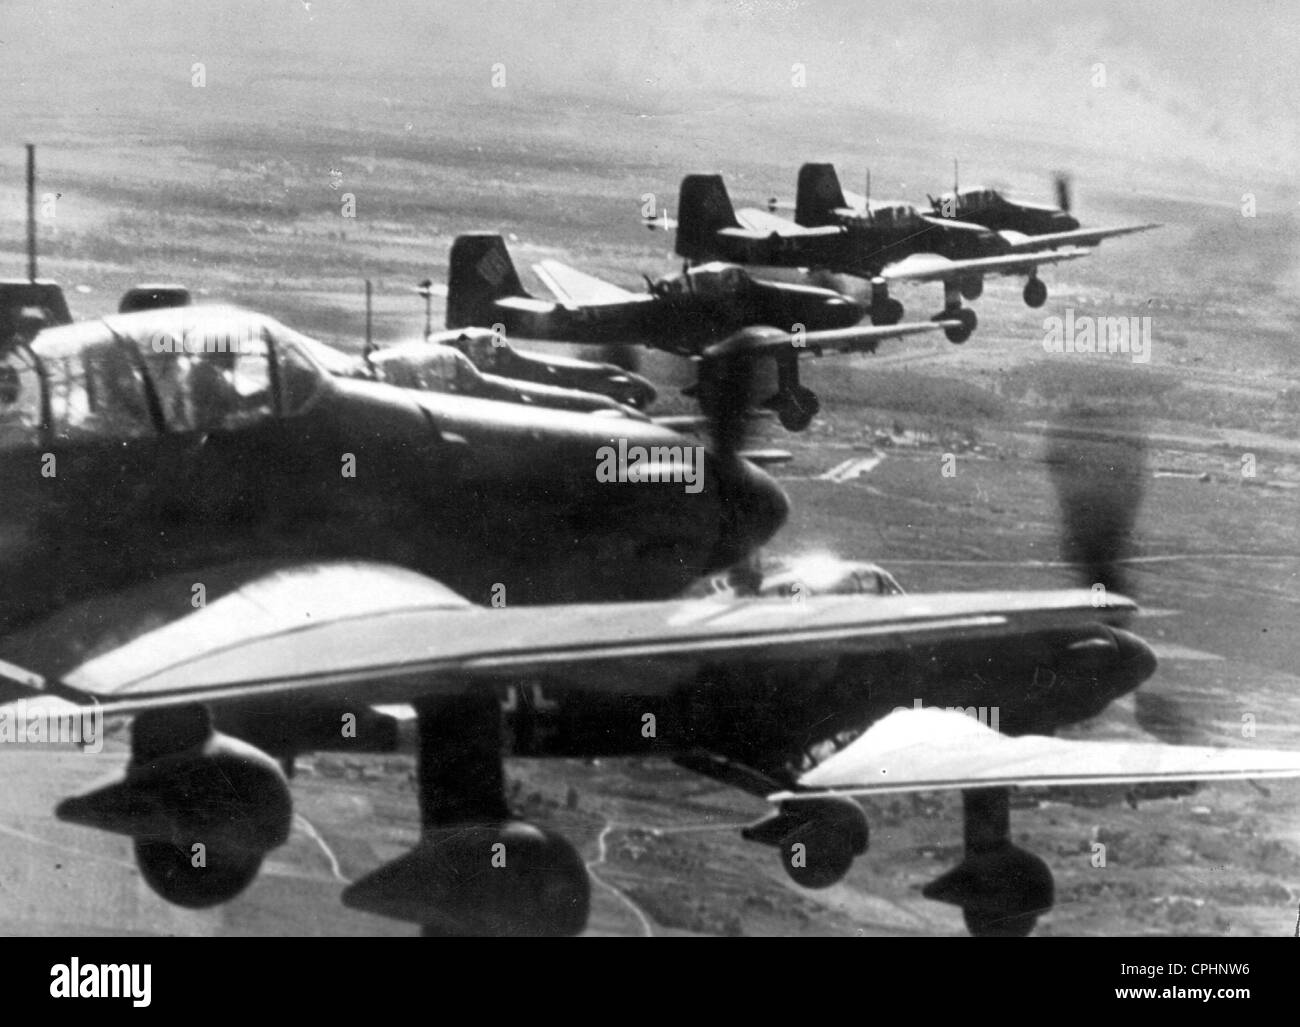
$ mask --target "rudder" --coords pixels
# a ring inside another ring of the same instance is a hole
[[[678,218],[676,245],[677,254],[688,259],[709,259],[716,250],[716,234],[720,229],[740,227],[721,175],[692,174],[683,178],[679,193]]]
[[[458,236],[454,241],[450,252],[446,323],[446,328],[489,327],[500,320],[493,306],[495,300],[511,296],[527,296],[501,235],[487,233],[471,233]]]
[[[847,206],[838,177],[833,165],[828,163],[807,163],[802,165],[798,174],[795,219],[796,223],[805,227],[818,227],[839,223],[835,210]]]

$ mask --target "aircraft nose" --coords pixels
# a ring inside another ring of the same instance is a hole
[[[1111,678],[1116,688],[1116,694],[1126,694],[1139,686],[1153,675],[1157,667],[1158,662],[1154,652],[1148,643],[1138,636],[1124,629],[1112,627],[1110,629],[1117,646],[1117,655]]]
[[[789,513],[789,501],[779,484],[760,468],[744,460],[734,458],[722,473],[722,486],[719,491],[721,523],[714,563],[718,567],[727,567],[745,558],[767,541],[784,525]]]

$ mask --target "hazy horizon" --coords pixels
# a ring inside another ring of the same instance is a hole
[[[482,103],[507,104],[541,118],[603,116],[626,138],[590,140],[593,148],[670,131],[698,138],[702,169],[720,165],[732,143],[710,152],[719,119],[748,126],[757,148],[780,138],[797,147],[802,124],[829,114],[861,129],[835,154],[790,153],[790,167],[816,156],[875,165],[884,188],[907,173],[892,171],[890,154],[917,125],[935,146],[932,178],[946,183],[954,156],[978,179],[1022,175],[1003,155],[1022,137],[1061,150],[1061,159],[1081,168],[1129,164],[1137,187],[1191,179],[1206,196],[1236,189],[1283,194],[1300,150],[1300,131],[1287,104],[1263,102],[1300,87],[1300,20],[1281,3],[1234,4],[938,2],[875,13],[847,0],[745,0],[608,5],[586,0],[529,4],[506,0],[433,8],[408,0],[243,0],[182,10],[158,0],[129,0],[118,4],[69,3],[46,9],[15,3],[0,4],[0,80],[8,100],[2,117],[11,142],[49,143],[87,123],[117,122],[124,143],[157,130],[183,131],[185,112],[200,104],[205,122],[255,112],[260,122],[388,134],[416,133]],[[989,139],[985,153],[958,152],[972,135]],[[204,89],[190,84],[195,64],[203,64]],[[8,167],[21,159],[14,146],[0,155]],[[504,72],[504,88],[492,88],[496,71]]]

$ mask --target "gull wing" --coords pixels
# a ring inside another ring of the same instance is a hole
[[[1056,250],[1038,250],[1022,254],[1009,254],[965,260],[952,260],[933,253],[915,254],[883,268],[880,276],[889,281],[912,281],[916,282],[947,281],[969,274],[989,274],[1012,275],[1028,274],[1042,265],[1077,259],[1089,255],[1090,250],[1072,248]]]
[[[1014,252],[1024,252],[1061,246],[1095,246],[1104,239],[1142,232],[1162,227],[1158,222],[1136,225],[1106,228],[1084,228],[1068,231],[1031,236],[1012,231],[1003,231],[998,233]]]
[[[1076,741],[1032,735],[1009,738],[963,712],[938,708],[898,710],[876,722],[863,735],[797,779],[801,790],[770,795],[772,802],[840,794],[855,795],[1020,786],[1079,786],[1300,776],[1300,754],[1257,749],[1175,746],[1152,742],[1112,741]]]
[[[800,355],[819,356],[826,351],[843,353],[856,352],[874,352],[882,341],[940,330],[958,324],[954,321],[928,321],[903,323],[885,326],[860,325],[848,328],[806,332],[798,336],[781,329],[770,327],[758,327],[743,329],[705,350],[702,355],[707,361],[730,356],[751,355],[755,356],[774,355],[777,351],[791,349]]]
[[[729,662],[814,660],[845,653],[901,651],[915,646],[1016,638],[1047,630],[1078,630],[1135,607],[1129,600],[1113,595],[1100,610],[1091,591],[941,593],[903,596],[821,595],[795,604],[785,599],[692,599],[629,603],[573,604],[492,609],[472,605],[430,578],[383,563],[306,564],[267,571],[203,606],[159,624],[157,611],[133,611],[122,600],[91,613],[104,638],[129,640],[111,649],[53,662],[58,679],[26,682],[25,697],[44,693],[102,706],[105,715],[124,715],[189,703],[252,705],[263,699],[347,700],[379,705],[537,676],[551,676],[578,690],[652,695],[670,692],[707,665]],[[50,626],[50,638],[66,637],[67,623]]]

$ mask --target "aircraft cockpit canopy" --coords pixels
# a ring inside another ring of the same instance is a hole
[[[235,430],[271,418],[294,415],[312,404],[326,374],[313,352],[317,344],[266,316],[233,308],[189,307],[110,316],[49,329],[39,334],[29,347],[18,347],[0,358],[0,445],[89,439],[126,440],[160,434]]]
[[[690,598],[733,598],[746,597],[795,599],[817,595],[865,595],[886,596],[906,594],[893,574],[873,563],[841,559],[824,554],[810,554],[800,557],[775,559],[758,568],[742,567],[701,579],[686,590],[684,596]]]
[[[380,381],[400,387],[452,394],[468,394],[473,392],[480,378],[475,366],[465,354],[453,346],[421,340],[388,348],[373,355],[371,363]]]
[[[500,360],[507,345],[501,335],[488,328],[466,328],[453,333],[446,333],[447,338],[435,337],[430,342],[442,342],[464,354],[475,367],[482,372],[492,374],[497,372]]]
[[[722,299],[742,294],[751,281],[743,268],[730,264],[714,262],[690,269],[685,275],[667,280],[675,293],[691,295],[706,299]]]
[[[911,204],[898,203],[900,204],[884,204],[871,207],[871,221],[878,227],[887,228],[913,227],[918,220],[919,214]]]
[[[958,202],[960,207],[975,209],[986,209],[997,205],[1001,197],[996,190],[982,187],[978,187],[961,191],[958,195]]]

